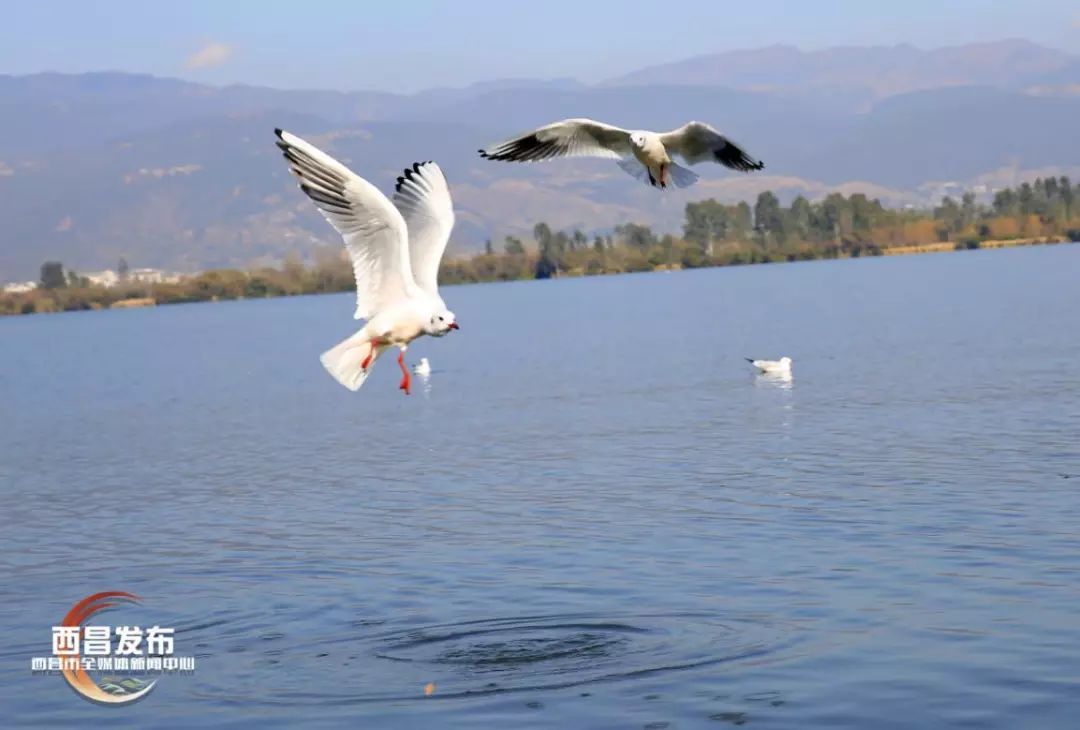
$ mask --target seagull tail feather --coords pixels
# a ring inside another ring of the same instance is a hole
[[[327,371],[342,385],[352,391],[358,390],[366,380],[376,360],[385,348],[374,343],[365,331],[361,331],[342,341],[322,354],[319,359]]]
[[[694,184],[700,178],[697,174],[687,168],[673,162],[668,165],[668,172],[673,183],[678,188],[684,188]]]

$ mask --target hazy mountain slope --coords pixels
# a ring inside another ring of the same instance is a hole
[[[43,259],[56,258],[82,270],[112,266],[121,255],[135,266],[158,266],[185,270],[277,260],[291,251],[306,253],[320,242],[336,246],[336,236],[293,185],[273,144],[272,128],[283,125],[325,147],[388,192],[403,166],[425,159],[439,160],[454,187],[460,220],[451,248],[479,247],[485,237],[527,233],[536,221],[598,231],[632,219],[677,230],[686,201],[716,196],[729,200],[752,197],[769,186],[785,196],[824,193],[831,186],[867,190],[892,202],[920,202],[916,190],[928,182],[1000,179],[1003,170],[1059,169],[1080,166],[1080,97],[1053,93],[1024,94],[1014,88],[947,86],[880,99],[861,114],[814,98],[709,86],[636,85],[588,87],[566,79],[549,82],[505,80],[408,96],[360,92],[283,91],[248,87],[212,88],[169,79],[112,73],[0,78],[0,281],[33,277]],[[478,158],[477,148],[551,120],[570,116],[592,116],[629,127],[670,128],[695,117],[715,124],[768,163],[765,172],[746,177],[715,166],[699,167],[702,183],[688,190],[659,193],[635,182],[608,160],[563,160],[534,165],[495,164]],[[748,52],[744,76],[753,80],[815,78],[810,71],[758,64]],[[1013,51],[1031,55],[1009,79],[1025,79],[1059,63],[1060,51],[1033,52],[1022,44]],[[1001,65],[1009,44],[986,48],[941,49],[971,64]],[[1045,83],[1064,86],[1080,63],[1072,60],[1044,74]],[[790,50],[763,49],[766,57],[789,58]],[[908,48],[885,53],[918,56],[927,53]],[[834,49],[843,58],[868,49]]]
[[[824,96],[832,101],[847,103],[865,102],[911,91],[949,86],[990,85],[1019,90],[1056,79],[1055,83],[1080,83],[1080,70],[1076,66],[1079,56],[1021,40],[1007,40],[925,50],[906,44],[889,47],[843,47],[809,51],[781,45],[761,49],[743,50],[700,56],[638,70],[608,81],[607,85],[654,85],[683,84],[765,91],[790,95]]]
[[[967,180],[993,169],[1014,164],[1024,168],[1080,164],[1080,138],[1076,133],[1076,121],[1080,116],[1080,96],[1067,98],[1037,97],[987,88],[961,88],[916,92],[878,102],[871,112],[858,117],[848,136],[824,145],[808,148],[788,166],[794,174],[814,177],[833,184],[853,179],[873,180],[890,186],[913,188],[928,180]]]

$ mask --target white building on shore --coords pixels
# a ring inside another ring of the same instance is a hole
[[[94,286],[99,286],[109,288],[115,286],[120,280],[119,275],[114,270],[106,270],[97,272],[89,272],[82,275],[89,280],[90,284]]]
[[[146,268],[132,269],[128,272],[127,280],[130,282],[145,283],[175,283],[179,281],[183,278],[180,274],[166,272],[158,269]]]
[[[167,283],[175,283],[181,281],[186,275],[151,268],[130,269],[124,279],[117,271],[110,270],[82,273],[78,275],[88,280],[90,285],[105,288],[111,288],[123,283],[150,284]],[[38,287],[38,282],[32,281],[12,282],[1,286],[2,293],[14,294],[32,291]]]
[[[159,283],[174,283],[183,279],[182,275],[151,268],[141,268],[137,269],[130,269],[127,273],[126,278],[122,278],[115,270],[106,270],[82,274],[89,280],[92,285],[110,288],[122,283],[154,284]]]

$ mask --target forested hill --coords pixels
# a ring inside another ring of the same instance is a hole
[[[0,282],[34,278],[43,259],[58,259],[84,271],[112,267],[122,256],[133,266],[185,271],[278,264],[292,252],[308,262],[318,245],[337,243],[333,233],[291,181],[273,145],[272,128],[280,126],[309,137],[385,190],[415,160],[437,159],[449,175],[459,216],[450,250],[463,253],[479,250],[486,238],[529,237],[538,219],[555,228],[609,235],[618,224],[642,223],[660,232],[679,232],[686,203],[712,198],[725,203],[753,200],[766,189],[787,205],[799,194],[818,201],[831,192],[861,192],[890,206],[938,204],[943,194],[969,188],[987,202],[993,190],[1039,177],[1080,174],[1079,57],[1021,41],[922,51],[913,47],[845,49],[807,53],[775,48],[698,58],[589,86],[571,80],[495,82],[407,95],[377,92],[287,91],[242,86],[220,87],[121,73],[0,77]],[[695,187],[659,194],[631,179],[608,160],[565,160],[536,165],[497,164],[479,159],[477,148],[543,122],[567,116],[591,116],[630,127],[671,128],[693,118],[711,121],[768,164],[764,172],[746,175],[707,165]],[[884,62],[899,69],[890,82],[878,72]]]

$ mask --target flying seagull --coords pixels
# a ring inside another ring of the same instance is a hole
[[[400,351],[397,360],[403,375],[399,388],[409,395],[410,377],[403,358],[409,343],[424,334],[439,337],[459,328],[453,313],[449,311],[437,291],[437,270],[455,220],[448,185],[442,172],[435,162],[416,163],[397,179],[392,203],[376,188],[330,156],[292,133],[276,129],[277,143],[301,187],[343,239],[352,262],[357,290],[356,319],[368,320],[361,330],[323,353],[320,359],[327,371],[345,387],[356,392],[365,381],[376,359],[387,349],[396,345]]]
[[[589,119],[580,118],[559,121],[479,151],[482,157],[493,160],[529,162],[559,157],[586,156],[616,159],[625,172],[655,187],[666,188],[669,182],[680,188],[690,186],[699,178],[696,173],[671,161],[673,156],[680,156],[688,165],[711,161],[742,172],[764,169],[764,163],[751,157],[741,148],[709,125],[699,122],[691,122],[673,131],[662,133],[641,130],[631,131]]]
[[[749,362],[763,374],[774,375],[780,375],[791,374],[792,358],[784,356],[778,360],[767,360],[748,358],[744,358]]]

